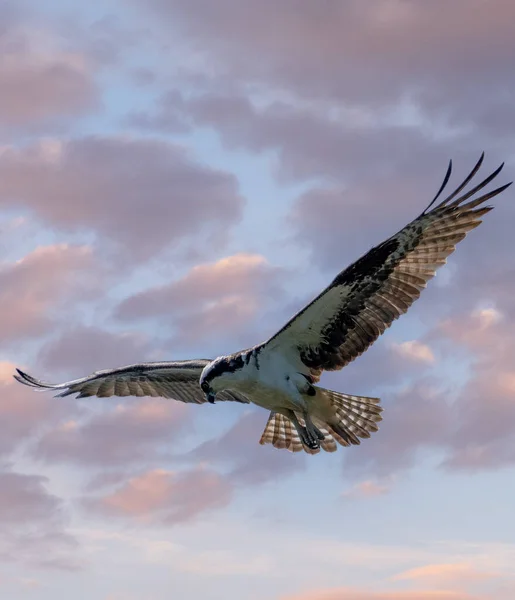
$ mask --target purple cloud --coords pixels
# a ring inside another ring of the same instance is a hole
[[[123,404],[118,404],[112,409],[107,409],[82,422],[71,420],[62,423],[42,436],[32,447],[32,454],[39,459],[51,462],[60,462],[87,465],[113,466],[137,463],[158,457],[160,447],[171,445],[189,419],[189,410],[184,404],[160,399],[154,399],[131,401],[125,398]],[[115,403],[107,401],[111,406]]]
[[[100,104],[100,95],[95,79],[95,67],[89,56],[84,52],[65,43],[62,33],[51,29],[33,19],[24,20],[20,11],[4,2],[0,8],[0,18],[2,25],[0,32],[0,52],[3,58],[0,67],[0,86],[3,91],[0,97],[0,126],[14,131],[56,126],[66,120],[97,109]]]
[[[21,562],[33,567],[75,570],[81,566],[77,554],[77,541],[65,531],[63,508],[61,499],[49,493],[46,488],[47,478],[42,476],[21,474],[5,469],[0,472],[0,555],[5,562]]]
[[[240,219],[243,203],[233,176],[196,164],[185,149],[162,141],[111,137],[87,137],[66,141],[41,142],[20,149],[8,148],[0,154],[0,205],[7,207],[26,207],[51,226],[70,231],[93,231],[108,248],[114,243],[114,249],[135,261],[144,260],[164,249],[178,249],[181,243],[198,253],[221,246],[227,238],[227,230]],[[223,235],[219,225],[223,223]]]

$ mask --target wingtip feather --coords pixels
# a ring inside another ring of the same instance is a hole
[[[19,382],[30,387],[31,387],[37,391],[44,391],[52,389],[56,389],[60,386],[53,385],[39,380],[18,368],[16,368],[18,375],[14,374],[13,377]]]
[[[36,382],[33,377],[18,368],[16,368],[18,375],[13,375],[14,378],[21,383],[28,386],[33,387],[37,387]]]
[[[436,194],[432,200],[423,212],[424,215],[437,200],[445,188],[450,178],[452,171],[452,160],[450,158],[447,170],[442,183],[439,189]]]

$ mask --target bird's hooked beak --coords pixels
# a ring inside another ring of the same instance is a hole
[[[211,391],[210,391],[206,393],[206,399],[208,403],[214,404],[215,402],[215,393],[214,393]]]

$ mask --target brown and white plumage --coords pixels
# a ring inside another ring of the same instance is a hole
[[[485,193],[481,191],[500,173],[503,165],[468,191],[464,191],[482,166],[483,154],[467,178],[445,199],[435,204],[449,181],[452,167],[450,163],[442,186],[430,204],[416,219],[338,274],[331,284],[266,342],[249,349],[215,359],[141,364],[95,373],[88,377],[56,385],[44,383],[19,370],[15,378],[22,383],[38,389],[57,390],[59,397],[77,393],[79,398],[91,396],[159,396],[195,403],[212,402],[216,399],[255,404],[272,411],[260,441],[295,452],[302,450],[314,455],[322,450],[333,453],[339,445],[357,444],[376,430],[382,414],[378,399],[347,395],[315,386],[324,370],[339,370],[364,352],[417,299],[427,283],[467,233],[479,225],[482,217],[492,209],[486,202],[506,189],[510,183]]]

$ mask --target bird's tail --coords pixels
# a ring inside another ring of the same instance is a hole
[[[298,452],[303,450],[310,454],[316,454],[321,450],[317,449],[311,449],[303,444],[292,421],[288,418],[279,413],[272,411],[260,440],[259,444],[272,444],[276,448],[284,448],[292,452]],[[334,440],[326,429],[320,428],[321,432],[325,435],[325,439],[320,442],[320,446],[327,452],[336,452],[337,446]],[[302,425],[306,425],[300,415],[298,418]]]
[[[321,448],[329,453],[337,450],[337,442],[344,447],[353,444],[360,444],[360,438],[369,438],[371,433],[378,430],[378,422],[382,420],[381,414],[382,408],[378,405],[380,399],[344,394],[316,387],[317,393],[312,405],[315,409],[311,414],[313,422],[320,430],[325,437],[320,443]],[[319,453],[319,449],[311,449],[303,444],[291,420],[279,413],[271,412],[267,424],[260,440],[260,444],[270,443],[277,448],[284,448],[292,452],[298,452],[303,450],[311,454]],[[305,425],[301,415],[297,415],[301,424]]]
[[[380,400],[376,398],[345,394],[317,387],[317,399],[319,395],[327,402],[320,401],[320,406],[329,403],[333,415],[326,416],[328,411],[324,411],[325,422],[324,426],[338,443],[343,446],[356,445],[360,444],[360,438],[369,438],[372,433],[378,430],[378,422],[382,420],[382,409],[379,405]],[[314,422],[318,420],[315,415]]]

